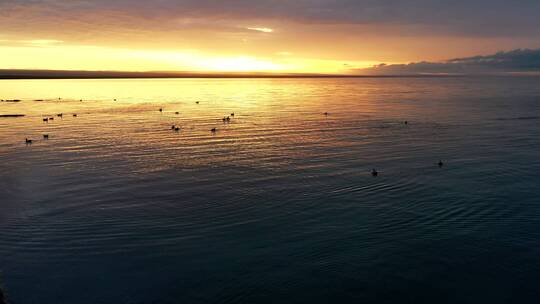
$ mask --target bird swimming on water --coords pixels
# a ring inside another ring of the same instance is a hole
[[[235,115],[234,111],[233,113],[230,114],[230,116],[234,117]]]
[[[49,118],[43,118],[44,123],[45,122],[48,122]]]
[[[73,117],[77,117],[77,114],[73,114]]]
[[[59,117],[63,117],[63,115],[64,114],[60,113],[56,115]]]
[[[48,134],[44,134],[43,137],[45,139],[49,139],[49,135]]]
[[[444,163],[443,164],[442,160],[439,160],[438,164],[439,168],[443,167]]]
[[[196,104],[199,104],[199,101],[196,101]]]
[[[376,176],[378,176],[378,171],[376,169],[372,169],[371,174],[371,175],[375,177]]]
[[[211,131],[213,133],[214,133],[218,130],[216,128],[212,128]]]
[[[31,139],[25,138],[25,143],[28,144],[32,144],[33,141]]]
[[[177,132],[181,129],[179,127],[175,127],[174,130],[174,131],[178,131]]]

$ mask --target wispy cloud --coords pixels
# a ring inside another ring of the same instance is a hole
[[[274,30],[270,28],[262,27],[249,27],[246,29],[253,31],[263,32],[266,33],[270,33],[274,32]]]
[[[22,40],[18,40],[0,39],[0,45],[3,46],[8,46],[19,47],[23,46],[40,47],[46,47],[59,45],[64,43],[64,41],[58,40],[48,39],[44,39]]]
[[[44,39],[38,39],[34,40],[21,40],[18,42],[24,43],[36,45],[50,45],[63,43],[64,42],[60,40]]]

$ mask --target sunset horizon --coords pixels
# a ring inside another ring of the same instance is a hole
[[[330,303],[413,304],[536,304],[540,295],[540,101],[540,0],[0,0],[0,304],[326,304]]]
[[[421,61],[398,64],[381,63],[360,68],[351,68],[339,71],[327,72],[318,71],[310,72],[275,70],[241,70],[161,70],[114,70],[92,69],[41,69],[19,68],[0,68],[0,78],[9,78],[26,77],[30,78],[69,77],[81,78],[90,77],[114,78],[119,77],[147,77],[151,78],[186,77],[228,77],[241,76],[262,77],[266,76],[271,77],[325,77],[358,77],[381,76],[455,76],[478,75],[527,75],[531,76],[540,75],[540,49],[517,49],[508,51],[499,51],[493,54],[485,54],[462,58],[453,58],[436,62]]]

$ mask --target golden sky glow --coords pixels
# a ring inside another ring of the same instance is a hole
[[[506,49],[540,47],[540,32],[530,26],[537,22],[536,14],[529,14],[527,9],[484,0],[478,0],[447,6],[421,0],[396,1],[303,0],[295,1],[273,0],[260,2],[243,0],[217,2],[206,0],[160,1],[122,0],[110,1],[8,0],[0,3],[0,69],[36,69],[162,71],[315,73],[336,73],[345,74],[381,63],[405,63],[425,60],[432,61],[490,53]],[[497,9],[489,14],[482,14],[488,2]],[[506,25],[499,25],[502,16],[507,18]],[[535,9],[540,6],[531,2]]]
[[[155,50],[133,49],[93,46],[69,45],[59,44],[53,40],[34,40],[22,42],[25,45],[0,47],[0,57],[10,59],[9,63],[1,68],[27,69],[92,70],[145,71],[185,71],[208,72],[271,72],[292,73],[296,72],[307,73],[338,73],[347,71],[352,63],[357,68],[369,67],[379,62],[373,61],[345,61],[322,59],[315,59],[296,57],[291,52],[278,52],[269,57],[259,57],[247,55],[237,55],[239,56],[215,54],[194,50]]]

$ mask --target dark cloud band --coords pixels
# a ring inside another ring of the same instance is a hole
[[[372,68],[357,70],[355,71],[360,73],[392,75],[421,74],[467,74],[490,73],[527,72],[540,72],[540,50],[517,49],[509,52],[500,52],[492,55],[461,58],[452,59],[444,62],[421,62],[406,64],[386,65],[382,64]]]
[[[90,19],[100,15],[130,16],[134,18],[122,25],[127,27],[135,26],[135,20],[148,18],[159,21],[165,24],[175,19],[188,18],[225,19],[225,20],[260,19],[283,20],[310,23],[357,24],[411,25],[429,28],[432,33],[439,33],[475,36],[540,36],[540,0],[518,0],[514,1],[498,0],[458,0],[454,1],[432,0],[271,0],[264,1],[240,0],[217,1],[213,0],[113,0],[72,0],[68,1],[52,0],[9,0],[0,2],[0,11],[5,11],[3,18],[11,23],[18,21],[9,19],[10,11],[20,17],[26,13],[46,20],[57,18],[69,19],[73,18]],[[5,22],[4,27],[9,29],[9,23]],[[33,22],[27,19],[20,22]]]

